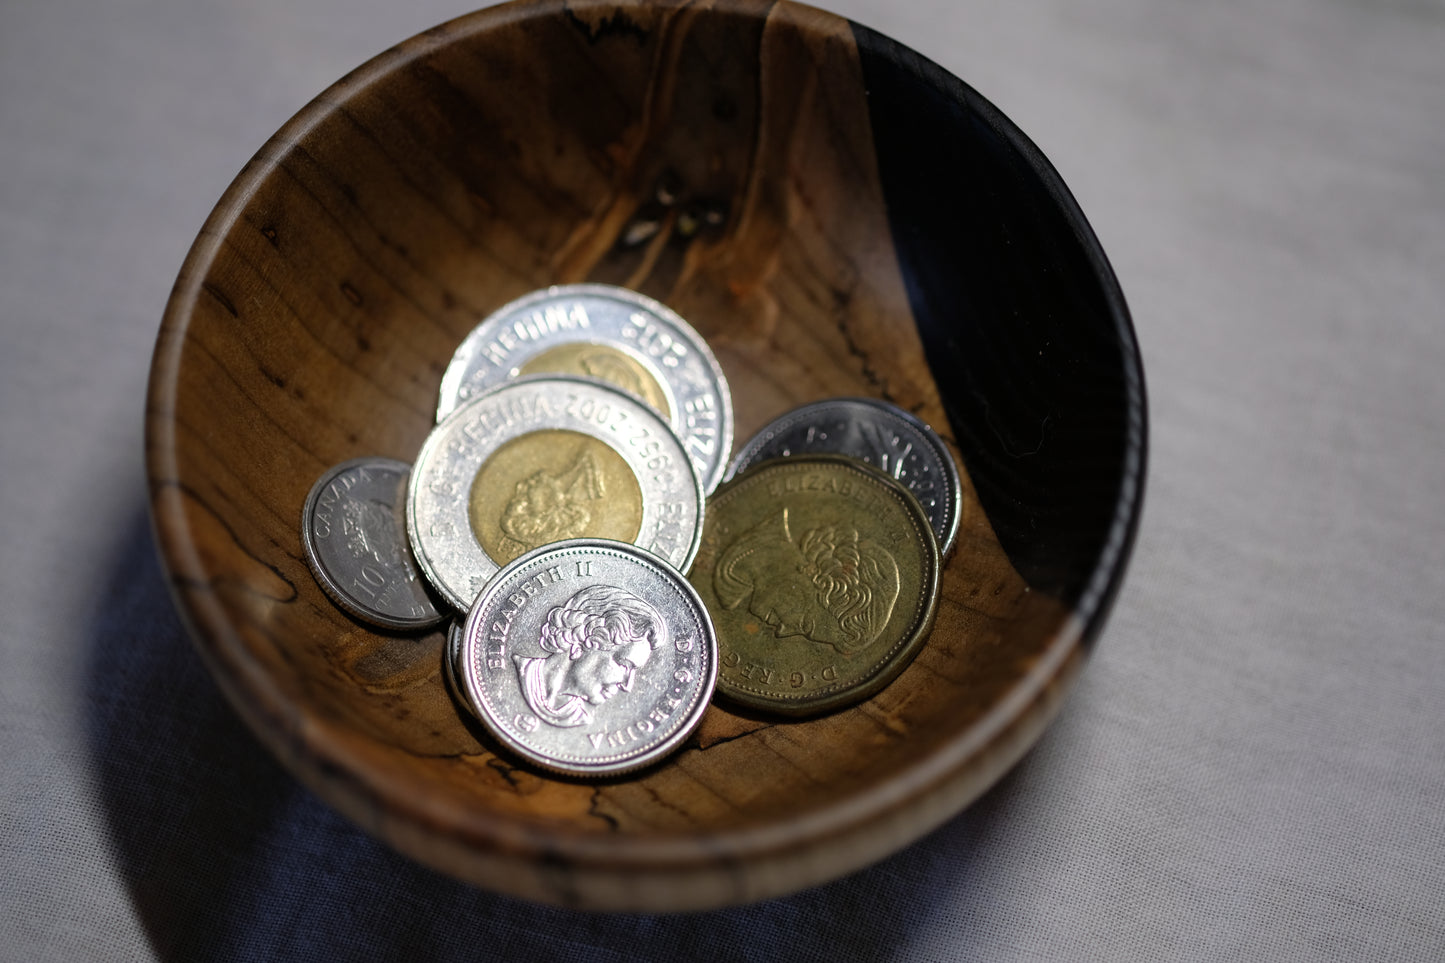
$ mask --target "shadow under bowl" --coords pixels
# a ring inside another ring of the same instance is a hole
[[[1098,243],[1060,178],[1025,136],[967,85],[897,43],[852,22],[796,3],[604,4],[543,0],[493,7],[443,25],[383,53],[323,93],[268,141],[225,193],[185,260],[161,327],[148,390],[147,453],[156,536],[178,605],[207,664],[243,718],[301,780],[367,830],[420,861],[499,892],[580,908],[659,911],[716,907],[784,894],[840,875],[895,851],[959,811],[1015,763],[1054,715],[1105,615],[1122,574],[1140,511],[1147,431],[1142,371],[1123,297]],[[673,307],[711,343],[731,385],[739,440],[801,402],[842,395],[887,398],[936,427],[964,471],[962,523],[928,644],[898,679],[864,704],[803,722],[741,716],[715,704],[683,749],[650,770],[599,784],[556,778],[514,763],[452,703],[442,677],[443,631],[410,637],[369,631],[331,603],[306,569],[299,527],[307,490],[326,467],[365,454],[412,460],[432,426],[441,374],[460,340],[490,310],[534,288],[584,280],[630,286]]]

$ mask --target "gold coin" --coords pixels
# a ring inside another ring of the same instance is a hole
[[[482,464],[470,488],[468,515],[473,533],[488,556],[501,566],[530,550],[565,538],[596,537],[633,543],[641,528],[644,501],[638,480],[621,456],[602,440],[564,428],[529,432],[504,443]]]
[[[708,502],[701,546],[689,576],[713,618],[721,648],[718,693],[745,707],[802,717],[837,709],[872,696],[896,677],[920,650],[933,623],[941,566],[937,541],[921,506],[901,484],[864,464],[840,456],[811,455],[764,462],[720,488]]]
[[[587,342],[566,342],[544,351],[524,363],[518,370],[519,375],[560,373],[594,377],[619,387],[649,404],[666,418],[672,418],[672,411],[663,388],[641,363],[625,352],[611,346]]]

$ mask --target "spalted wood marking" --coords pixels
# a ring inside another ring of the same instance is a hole
[[[889,233],[853,38],[844,20],[786,3],[562,3],[551,0],[484,11],[404,43],[326,94],[268,144],[223,199],[183,269],[158,342],[148,414],[148,453],[157,530],[179,599],[221,684],[272,748],[335,806],[405,851],[449,871],[508,892],[575,905],[663,909],[716,905],[788,891],[851,869],[916,837],[986,787],[1024,748],[1058,701],[1054,682],[970,759],[923,777],[923,765],[955,745],[1037,666],[1056,638],[1077,631],[1064,607],[1029,591],[1008,563],[968,488],[959,545],[947,570],[937,628],[913,667],[867,704],[803,723],[744,717],[715,706],[681,752],[648,772],[595,785],[544,775],[506,758],[450,701],[441,676],[442,633],[402,638],[367,631],[330,604],[304,566],[298,527],[309,486],[325,467],[366,453],[412,460],[431,426],[440,375],[457,343],[486,311],[544,284],[592,280],[628,285],[671,304],[713,343],[732,387],[740,440],[795,404],[836,395],[889,398],[948,434],[939,393],[919,344]],[[885,785],[906,788],[862,822],[836,826],[829,814]]]

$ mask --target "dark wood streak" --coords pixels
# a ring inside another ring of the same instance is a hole
[[[1007,559],[967,477],[959,545],[946,571],[935,634],[913,665],[865,706],[798,723],[747,717],[713,705],[696,734],[670,759],[637,774],[596,783],[551,776],[514,761],[455,706],[442,681],[440,633],[409,639],[369,631],[331,605],[302,562],[299,525],[304,496],[325,466],[364,454],[412,459],[431,426],[436,388],[451,351],[483,312],[541,285],[591,279],[624,283],[669,303],[710,339],[732,386],[740,440],[795,404],[836,395],[886,396],[952,436],[942,394],[926,359],[893,243],[854,38],[846,21],[788,2],[591,3],[544,0],[489,9],[427,32],[358,69],[315,101],[257,153],[222,199],[180,272],[157,344],[147,415],[147,458],[157,535],[185,618],[221,687],[286,766],[359,824],[428,864],[509,893],[583,908],[652,910],[702,908],[774,896],[849,871],[918,837],[983,790],[1024,751],[1053,712],[1078,661],[1078,628],[1067,606],[1030,589]]]

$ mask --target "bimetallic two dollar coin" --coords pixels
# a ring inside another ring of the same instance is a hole
[[[943,558],[949,555],[957,538],[963,501],[960,477],[951,453],[931,427],[908,412],[884,401],[867,398],[836,398],[803,405],[771,421],[744,445],[729,467],[729,479],[747,471],[752,465],[774,458],[813,453],[841,454],[866,462],[904,484],[923,507],[938,540]]]
[[[316,482],[303,505],[302,538],[305,555],[317,581],[337,605],[355,617],[374,626],[396,630],[419,630],[438,624],[444,617],[412,558],[403,529],[401,510],[411,466],[394,459],[372,457],[349,460],[328,470]]]
[[[543,376],[517,379],[465,403],[434,428],[418,454],[407,496],[407,530],[418,565],[434,586],[454,608],[466,613],[490,577],[503,565],[527,551],[552,542],[575,537],[600,537],[638,544],[684,571],[694,556],[700,537],[705,496],[692,465],[672,429],[650,408],[610,385],[579,377]]]
[[[702,546],[689,575],[713,618],[721,649],[718,693],[743,706],[783,715],[806,716],[842,708],[875,694],[903,671],[925,642],[933,622],[942,564],[936,538],[917,501],[902,485],[871,467],[840,455],[804,455],[762,463],[722,486],[710,499]]]
[[[458,670],[461,685],[482,724],[511,752],[543,768],[576,776],[615,775],[650,765],[675,750],[693,732],[708,706],[717,676],[717,642],[706,609],[691,585],[676,569],[636,546],[607,540],[579,539],[549,545],[513,560],[497,574],[470,611],[464,626]]]
[[[440,422],[465,401],[516,377],[534,374],[570,374],[596,378],[617,386],[660,412],[680,439],[708,493],[722,478],[732,446],[733,414],[727,380],[707,343],[683,318],[659,302],[624,288],[598,284],[552,286],[512,301],[487,316],[460,344],[442,379],[437,415]]]

